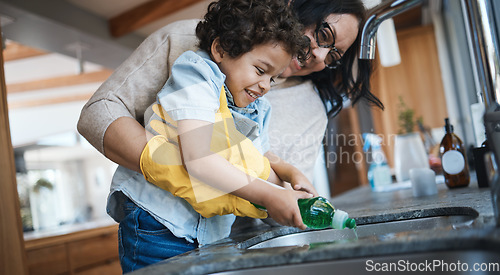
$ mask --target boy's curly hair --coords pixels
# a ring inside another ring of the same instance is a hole
[[[307,57],[310,41],[303,33],[303,26],[298,21],[296,17],[291,10],[283,0],[220,0],[209,4],[208,9],[203,21],[197,24],[196,33],[199,40],[199,48],[209,52],[214,39],[219,38],[222,49],[234,58],[252,50],[254,46],[265,43],[272,42],[277,42],[290,54],[299,58],[299,60],[305,60]]]

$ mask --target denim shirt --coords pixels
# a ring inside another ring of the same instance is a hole
[[[215,216],[211,218],[205,218],[195,211],[184,199],[174,196],[169,192],[158,187],[146,181],[141,173],[119,166],[113,178],[107,204],[108,214],[119,223],[125,216],[124,207],[124,195],[150,214],[158,221],[164,225],[176,236],[192,242],[196,239],[200,245],[206,245],[229,236],[232,224],[235,219],[234,215]],[[215,112],[219,109],[219,98],[220,90],[224,84],[225,76],[219,69],[206,52],[200,51],[195,53],[190,51],[181,55],[176,61],[172,69],[172,75],[158,95],[158,100],[174,120],[185,119],[199,119],[213,122]],[[267,100],[260,98],[244,108],[236,107],[230,93],[226,92],[228,106],[232,113],[237,129],[252,140],[261,153],[269,151],[269,139],[267,134],[271,105]],[[182,83],[190,83],[195,78],[195,85],[187,86]],[[148,110],[144,121],[149,121]],[[200,82],[200,74],[205,80]],[[148,124],[145,129],[151,130]]]

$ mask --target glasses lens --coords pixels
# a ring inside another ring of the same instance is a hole
[[[329,68],[337,68],[341,63],[341,57],[342,57],[336,48],[335,48],[331,50],[330,50],[328,54],[325,59],[325,65],[326,63]]]
[[[317,45],[322,48],[331,48],[331,49],[325,59],[325,63],[328,68],[335,69],[341,64],[340,60],[342,56],[338,50],[335,46],[335,36],[330,26],[327,22],[323,22],[315,31],[315,37]]]
[[[303,36],[308,40],[307,47],[303,49],[301,54],[303,55],[300,59],[306,60],[310,58],[311,56],[312,49],[311,48],[311,41],[309,37],[305,35]]]
[[[325,22],[317,29],[316,34],[316,41],[319,47],[332,47],[335,43],[335,38],[333,32],[328,23]]]

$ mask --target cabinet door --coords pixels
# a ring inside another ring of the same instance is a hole
[[[106,263],[113,260],[118,260],[118,237],[117,232],[114,233],[106,234],[82,240],[75,241],[68,243],[68,247],[69,255],[72,267],[75,270],[79,270],[84,267]]]
[[[87,269],[81,270],[75,273],[75,275],[122,275],[122,271],[119,260],[114,260],[116,261],[112,261]]]
[[[56,245],[27,251],[27,259],[29,270],[29,275],[36,275],[69,274],[69,267],[67,257],[66,248],[65,244]]]

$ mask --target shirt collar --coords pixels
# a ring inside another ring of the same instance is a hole
[[[244,107],[239,107],[235,105],[233,96],[232,95],[226,85],[224,84],[225,91],[227,99],[229,109],[230,109],[236,112],[243,113],[247,113],[251,114],[253,113],[257,113],[257,105],[256,103],[259,99],[249,104],[248,106]]]

